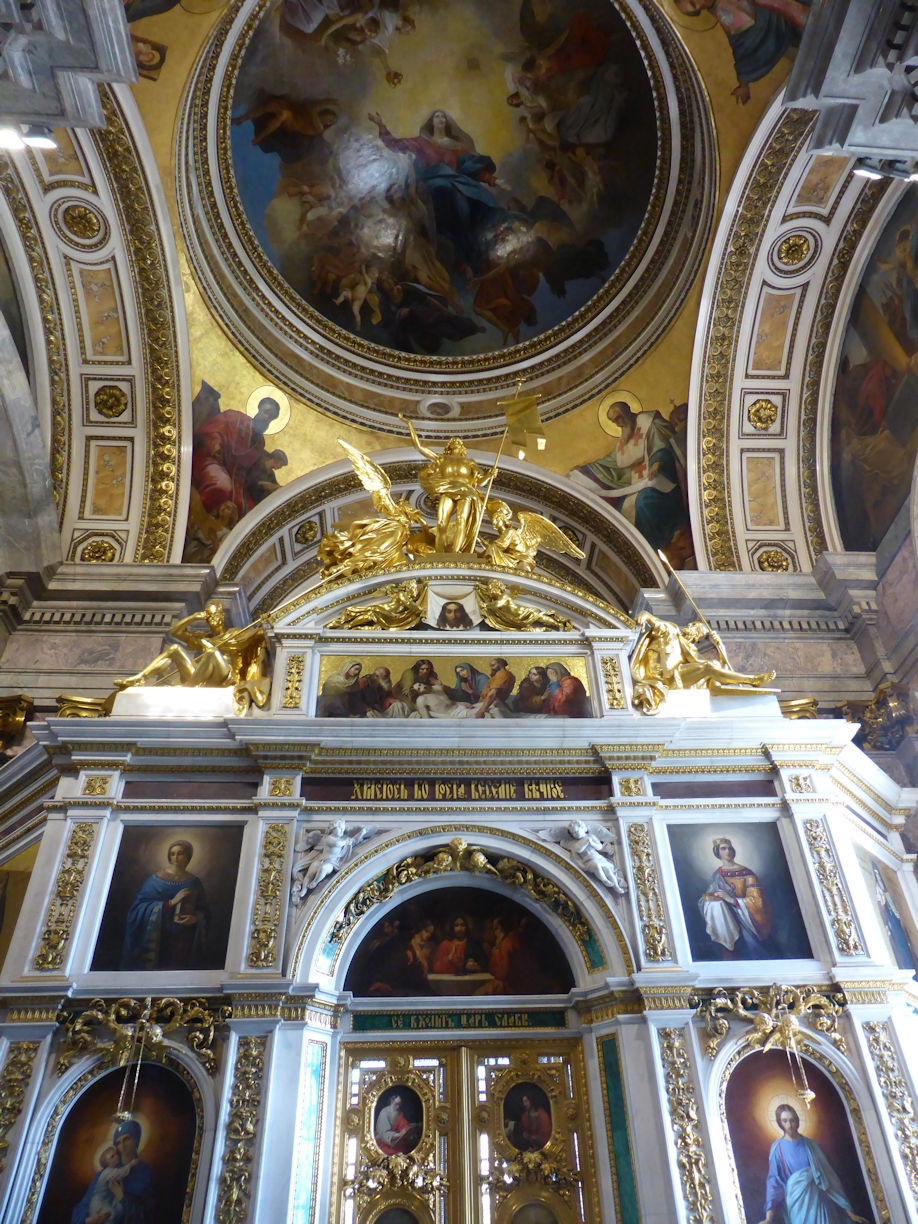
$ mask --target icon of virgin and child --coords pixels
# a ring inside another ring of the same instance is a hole
[[[101,1152],[99,1158],[100,1169],[92,1179],[83,1196],[73,1209],[69,1224],[158,1224],[153,1169],[138,1155],[143,1131],[140,1124],[131,1118],[119,1122],[114,1129],[112,1143]]]

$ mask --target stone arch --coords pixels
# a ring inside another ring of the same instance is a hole
[[[339,519],[366,515],[369,498],[347,460],[320,468],[284,486],[245,516],[224,541],[213,562],[219,581],[242,585],[253,610],[262,613],[278,606],[299,590],[320,585],[317,549],[322,536]],[[607,602],[630,607],[641,587],[667,584],[663,567],[646,540],[626,518],[589,491],[559,475],[502,456],[492,494],[506,499],[514,508],[534,510],[552,519],[572,536],[587,556],[581,561],[558,554],[540,553],[536,572],[580,588]],[[431,518],[435,517],[419,489],[417,475],[421,465],[415,451],[400,448],[372,455],[391,478],[394,495],[407,496]],[[472,452],[478,463],[489,464],[494,458]]]
[[[108,1075],[124,1071],[100,1054],[79,1061],[65,1073],[36,1109],[30,1127],[34,1140],[35,1159],[21,1169],[22,1182],[10,1204],[19,1203],[23,1224],[30,1224],[36,1218],[61,1127],[85,1091]],[[207,1178],[198,1179],[205,1134],[212,1129],[216,1108],[213,1089],[204,1072],[191,1055],[177,1047],[165,1046],[147,1052],[143,1061],[164,1067],[176,1076],[190,1096],[195,1110],[195,1133],[189,1168],[186,1213],[196,1202],[202,1210]]]
[[[486,889],[522,904],[547,925],[559,943],[574,976],[575,988],[610,977],[623,978],[634,973],[635,961],[621,922],[594,884],[551,849],[515,832],[468,825],[427,830],[414,830],[388,838],[347,865],[292,936],[287,974],[296,979],[320,982],[326,990],[341,991],[348,964],[364,935],[393,905],[424,893],[437,883]],[[451,838],[469,839],[469,849],[480,849],[489,861],[507,860],[524,875],[527,870],[536,878],[530,887],[517,885],[509,868],[502,879],[482,870],[435,870],[398,883],[396,876],[399,865],[416,856],[430,863],[437,853],[448,857]]]

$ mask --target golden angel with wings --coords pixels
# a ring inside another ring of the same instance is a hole
[[[487,501],[486,512],[497,533],[496,537],[487,544],[483,555],[485,560],[526,573],[534,572],[536,554],[540,545],[582,559],[585,554],[562,530],[542,515],[529,511],[518,511],[518,527],[512,526],[512,512],[508,504],[501,499],[493,498]]]
[[[347,453],[362,485],[371,495],[380,517],[358,519],[346,525],[337,524],[334,530],[325,534],[319,545],[318,558],[322,566],[322,578],[327,579],[351,576],[376,567],[391,568],[404,561],[407,554],[413,556],[434,551],[435,540],[421,513],[405,499],[392,497],[390,479],[379,465],[345,441],[339,439],[339,443]]]

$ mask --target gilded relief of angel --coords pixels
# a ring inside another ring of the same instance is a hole
[[[320,543],[317,556],[322,566],[322,578],[327,579],[351,576],[374,567],[393,567],[404,561],[406,553],[416,555],[434,551],[434,539],[421,513],[405,499],[392,497],[390,479],[379,465],[345,441],[338,441],[347,453],[363,486],[372,494],[374,505],[381,517],[360,519],[326,534]]]
[[[581,560],[585,554],[563,531],[539,513],[519,511],[518,516],[519,527],[512,526],[512,512],[508,504],[501,499],[493,498],[487,501],[486,512],[498,535],[485,548],[484,559],[498,565],[510,567],[525,573],[534,572],[536,554],[541,545]]]
[[[400,630],[413,628],[426,613],[427,583],[416,580],[410,580],[386,585],[381,593],[385,598],[373,604],[354,608],[349,608],[329,623],[328,628]]]

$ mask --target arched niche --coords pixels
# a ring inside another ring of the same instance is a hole
[[[220,581],[241,584],[254,611],[262,614],[289,602],[296,594],[322,586],[317,550],[322,536],[340,522],[375,515],[371,500],[347,459],[295,479],[254,508],[226,537],[212,563]],[[556,473],[502,455],[491,495],[504,499],[516,510],[533,510],[552,520],[566,532],[586,554],[583,560],[542,550],[538,555],[536,574],[564,585],[573,586],[604,602],[623,607],[631,606],[640,587],[666,585],[666,575],[658,558],[634,525],[592,493]],[[433,523],[437,515],[419,487],[418,474],[421,464],[414,450],[402,449],[374,453],[372,457],[384,470],[392,483],[393,496],[406,497]],[[472,451],[473,456],[486,470],[494,457]]]
[[[38,1154],[22,1213],[23,1224],[54,1224],[69,1217],[78,1203],[88,1204],[93,1189],[104,1195],[96,1179],[116,1131],[115,1111],[132,1107],[132,1118],[142,1128],[136,1150],[138,1163],[125,1179],[125,1194],[135,1194],[141,1202],[155,1197],[159,1224],[186,1224],[198,1199],[197,1186],[204,1131],[204,1105],[196,1074],[169,1050],[157,1057],[143,1059],[134,1092],[134,1066],[112,1068],[99,1062],[74,1075],[59,1094],[48,1100],[36,1116]],[[130,1149],[122,1148],[118,1161],[132,1157]]]
[[[774,1144],[783,1138],[775,1116],[779,1107],[790,1106],[799,1119],[799,1134],[818,1147],[818,1153],[809,1148],[809,1160],[823,1178],[826,1186],[843,1192],[855,1212],[874,1222],[890,1218],[859,1101],[855,1078],[848,1062],[821,1042],[804,1037],[797,1044],[808,1090],[814,1094],[808,1108],[798,1094],[804,1085],[798,1068],[795,1083],[787,1052],[779,1047],[760,1052],[743,1045],[728,1054],[719,1079],[719,1112],[724,1124],[724,1141],[737,1201],[746,1223],[764,1218],[767,1177],[772,1166],[777,1172],[777,1184],[785,1183],[796,1167],[807,1163],[785,1137],[779,1151]],[[785,1156],[789,1142],[792,1150]]]
[[[634,958],[621,925],[605,897],[581,873],[571,870],[559,855],[516,834],[500,833],[480,826],[444,827],[434,833],[396,836],[370,848],[348,865],[291,930],[287,974],[301,981],[318,982],[326,991],[342,992],[354,953],[388,912],[407,902],[424,909],[424,897],[445,886],[477,889],[493,897],[496,911],[505,903],[513,902],[550,930],[572,972],[574,990],[610,978],[624,978],[634,973]],[[460,836],[491,870],[454,870],[443,867],[451,856],[450,839]]]

